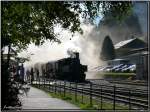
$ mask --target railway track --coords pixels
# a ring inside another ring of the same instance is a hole
[[[126,104],[130,102],[130,104],[135,106],[139,106],[143,108],[148,108],[148,100],[139,98],[136,98],[138,97],[134,95],[136,94],[129,93],[133,96],[128,96],[128,94],[125,94],[121,92],[117,93],[117,92],[116,90],[115,96],[115,101],[121,103],[126,103]],[[113,101],[114,99],[114,97],[113,90],[103,89],[102,90],[98,89],[92,88],[92,90],[89,88],[85,88],[82,90],[83,89],[78,87],[77,92],[81,94],[81,93],[87,95],[93,94],[92,95],[92,97],[96,97],[98,98],[102,97],[103,99],[107,99],[111,101]],[[76,88],[73,87],[71,88],[74,92]],[[67,89],[69,89],[68,87]]]
[[[130,80],[132,81],[128,80],[105,80],[106,81],[112,84],[120,84],[129,85],[133,86],[131,85],[135,86],[133,85],[138,86],[148,86],[148,82],[146,81],[142,81]],[[98,84],[102,82],[103,80],[104,82],[104,79],[87,79],[87,80],[96,84]]]

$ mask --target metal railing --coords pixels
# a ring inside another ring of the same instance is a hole
[[[133,90],[121,87],[118,87],[114,85],[112,86],[95,84],[93,83],[81,83],[71,82],[58,80],[46,79],[42,78],[33,82],[32,84],[39,88],[43,88],[50,92],[52,92],[56,94],[60,94],[64,96],[66,96],[66,94],[71,94],[75,101],[81,100],[81,103],[84,103],[84,99],[85,101],[86,99],[90,105],[95,105],[95,101],[99,107],[99,109],[103,109],[103,104],[107,102],[106,101],[112,104],[112,106],[111,110],[116,110],[118,109],[118,105],[120,105],[120,104],[126,107],[126,109],[131,110],[138,109],[147,110],[148,108],[148,92],[144,92],[139,90],[133,89]],[[123,108],[119,108],[119,110],[121,109]],[[88,101],[87,99],[88,97]],[[78,98],[79,97],[81,98]]]

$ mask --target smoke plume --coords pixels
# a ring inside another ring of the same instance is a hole
[[[20,56],[28,56],[26,55],[31,53],[35,54],[30,56],[30,62],[25,62],[25,67],[28,67],[34,65],[35,63],[42,62],[40,63],[57,60],[63,58],[69,57],[69,55],[73,53],[72,52],[71,50],[79,52],[80,60],[81,64],[88,65],[88,70],[92,70],[93,68],[97,66],[103,65],[106,63],[99,59],[100,56],[101,46],[104,39],[106,35],[109,35],[112,40],[114,44],[120,41],[131,38],[132,34],[134,36],[142,39],[144,40],[146,39],[141,36],[145,36],[147,29],[145,21],[147,20],[147,13],[142,11],[139,11],[138,8],[139,7],[144,10],[148,7],[145,7],[145,2],[141,4],[139,3],[135,4],[132,15],[126,19],[123,23],[119,24],[118,22],[110,20],[101,20],[97,28],[96,26],[89,24],[85,24],[85,23],[81,25],[82,28],[84,33],[85,34],[81,35],[77,33],[72,37],[72,34],[68,31],[61,30],[61,28],[57,27],[55,29],[56,32],[60,34],[60,39],[62,42],[61,44],[53,43],[47,41],[41,46],[37,47],[32,44],[31,45],[30,44],[28,49],[20,54]],[[143,20],[139,20],[140,16],[142,16]]]

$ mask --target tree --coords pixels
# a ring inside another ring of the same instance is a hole
[[[77,31],[81,33],[82,34],[83,33],[81,28],[80,27],[80,23],[79,16],[82,15],[82,17],[86,19],[90,19],[91,22],[98,16],[100,12],[104,14],[105,15],[107,15],[111,13],[114,17],[118,18],[122,18],[126,16],[130,11],[131,13],[131,6],[132,6],[131,2],[115,2],[85,1],[77,2],[79,1],[72,2],[66,1],[56,1],[58,2],[50,1],[28,2],[22,2],[2,1],[2,5],[1,3],[2,9],[2,47],[8,45],[11,43],[15,46],[19,47],[19,49],[25,47],[32,42],[36,44],[37,45],[39,45],[43,43],[45,39],[50,39],[48,40],[55,41],[60,42],[60,41],[54,31],[54,27],[56,24],[60,24],[63,28],[68,29],[73,33]]]
[[[100,56],[101,59],[105,61],[107,60],[111,60],[115,58],[115,52],[113,43],[109,36],[106,36],[103,42],[101,51]]]
[[[77,18],[77,14],[74,13],[69,10],[69,4],[65,4],[64,2],[2,2],[2,47],[8,45],[11,43],[15,46],[22,48],[22,47],[27,45],[31,43],[32,42],[36,44],[36,45],[40,45],[41,44],[47,39],[59,42],[60,41],[56,38],[56,34],[54,32],[54,27],[57,23],[58,24],[62,25],[63,28],[67,28],[68,29],[72,32],[79,31],[80,33],[81,29],[82,28],[79,28],[80,23],[79,22],[79,18]]]
[[[104,18],[109,18],[110,20],[110,18],[114,20],[118,20],[116,21],[121,22],[123,21],[129,16],[133,13],[132,12],[133,5],[131,1],[126,2],[128,1],[114,1],[116,2],[111,1],[107,1],[102,3],[104,4],[102,5],[103,9]]]

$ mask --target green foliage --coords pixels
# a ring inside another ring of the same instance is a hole
[[[4,68],[2,70],[2,77],[1,82],[2,80],[1,87],[2,90],[1,95],[1,99],[2,97],[1,102],[1,106],[2,110],[6,105],[6,107],[11,106],[21,106],[21,103],[18,97],[19,91],[17,82],[15,82],[8,77],[9,75],[10,77],[10,74],[8,70],[7,69],[7,65],[3,63],[2,62],[2,66],[0,67]]]
[[[80,24],[79,19],[75,13],[69,10],[70,5],[69,4],[65,4],[65,2],[16,2],[4,2],[3,0],[2,5],[2,46],[5,46],[11,43],[15,46],[23,47],[31,43],[32,42],[36,44],[36,45],[40,45],[41,44],[47,39],[59,42],[61,42],[56,38],[56,34],[54,32],[54,27],[56,24],[60,24],[63,28],[67,28],[68,29],[72,32],[78,31],[81,32]]]
[[[109,36],[106,36],[103,42],[101,52],[100,54],[100,58],[105,61],[107,60],[111,60],[115,58],[115,51],[113,43]]]
[[[116,2],[112,1],[107,1],[103,2],[103,6],[102,4],[103,9],[103,13],[105,16],[105,18],[114,19],[120,22],[124,20],[130,15],[132,14],[132,10],[133,6],[131,1],[114,1]]]
[[[80,24],[79,15],[82,15],[82,18],[89,19],[92,23],[96,17],[102,12],[105,16],[111,13],[112,17],[118,18],[119,20],[123,18],[131,12],[131,2],[113,2],[91,1],[73,1],[75,2],[67,1],[41,1],[35,2],[25,1],[27,2],[19,1],[15,2],[11,1],[2,1],[1,5],[2,7],[2,47],[11,44],[20,48],[24,48],[29,44],[32,42],[36,44],[36,45],[40,45],[47,39],[60,43],[60,41],[54,31],[54,27],[56,24],[60,24],[63,28],[68,29],[73,33],[78,32],[83,33],[82,29],[80,28]]]
[[[96,17],[100,15],[103,15],[104,17],[104,19],[109,18],[116,20],[120,22],[124,20],[130,15],[132,14],[132,9],[133,7],[132,2],[128,1],[114,1],[116,2],[112,1],[86,1],[82,2],[78,2],[85,8],[83,10],[82,8],[78,11],[84,16],[81,16],[87,19],[87,18],[91,21],[89,22],[93,22]]]

